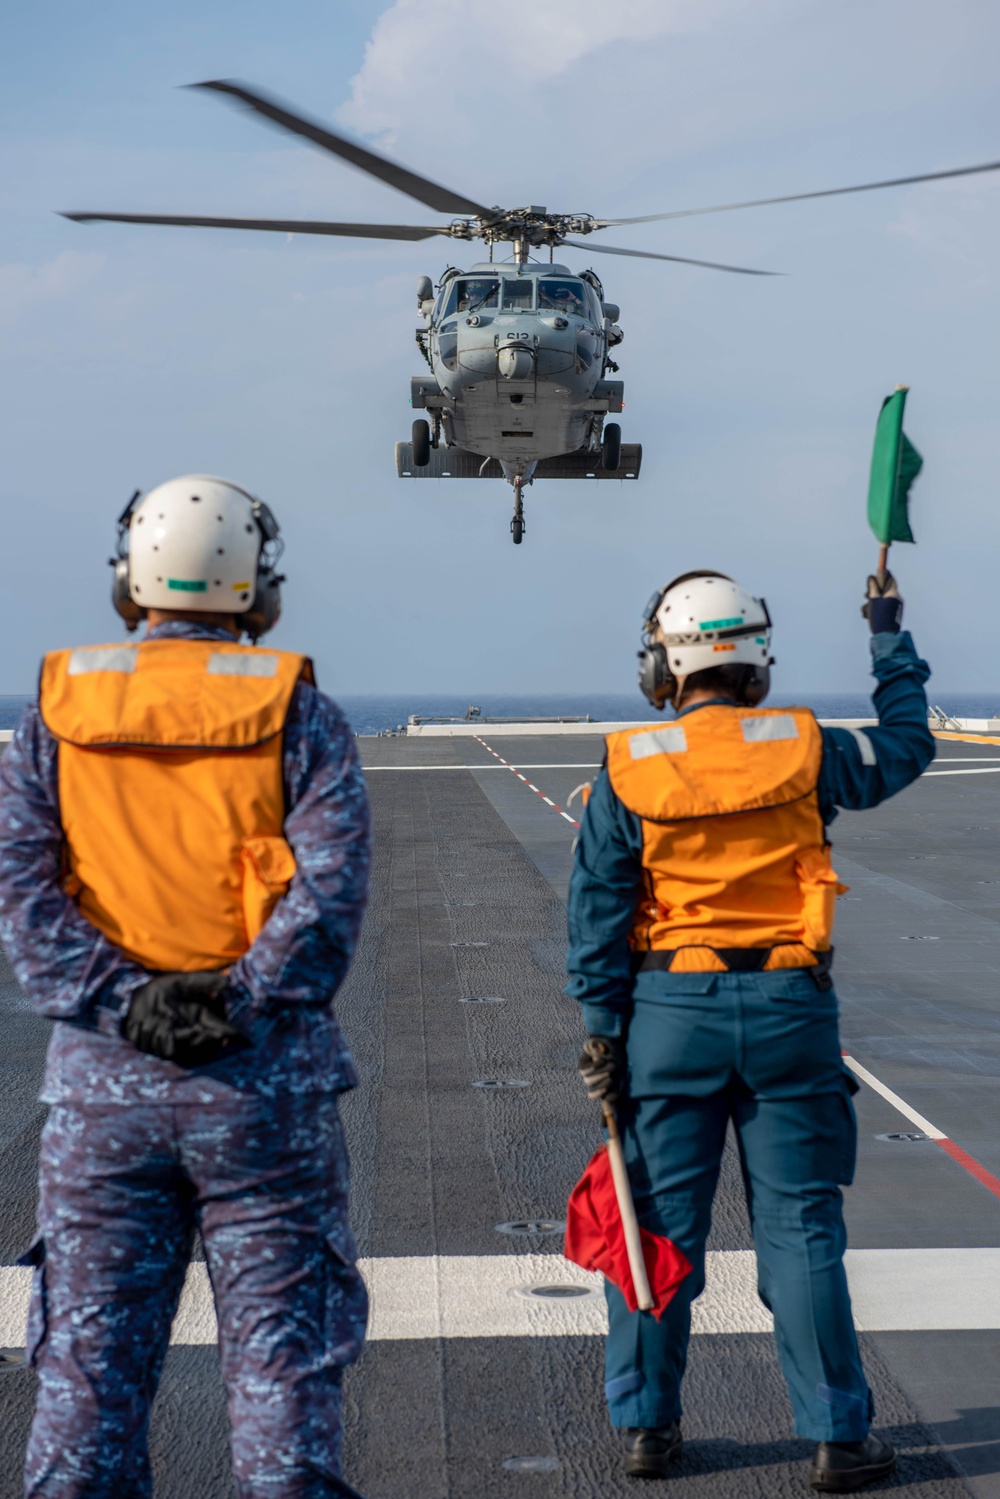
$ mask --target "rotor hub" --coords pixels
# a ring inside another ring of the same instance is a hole
[[[489,244],[508,242],[536,247],[557,247],[571,234],[589,234],[600,225],[590,214],[561,215],[549,214],[544,207],[531,206],[510,210],[494,209],[489,217],[453,220],[446,231],[450,237],[466,241],[480,238]]]

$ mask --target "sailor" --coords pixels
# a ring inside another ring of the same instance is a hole
[[[872,808],[917,779],[935,755],[923,685],[930,673],[900,625],[903,604],[890,574],[869,578],[866,612],[871,630],[877,728],[821,728],[807,708],[763,709],[769,683],[771,622],[764,602],[721,573],[695,571],[676,578],[652,598],[646,612],[639,685],[658,711],[670,701],[678,715],[672,724],[613,733],[583,819],[569,893],[569,992],[581,1002],[588,1036],[579,1066],[592,1098],[615,1100],[640,1224],[674,1242],[693,1267],[661,1318],[629,1311],[622,1293],[609,1283],[606,1393],[612,1424],[624,1431],[625,1472],[638,1477],[663,1477],[681,1450],[680,1399],[693,1301],[704,1288],[705,1244],[728,1124],[736,1131],[757,1258],[759,1295],[774,1316],[777,1350],[789,1389],[797,1434],[817,1443],[811,1475],[816,1490],[842,1492],[883,1478],[895,1464],[892,1446],[869,1431],[874,1407],[859,1355],[842,1259],[846,1242],[840,1188],[853,1180],[856,1146],[852,1077],[843,1065],[831,972],[834,899],[842,891],[831,864],[827,830],[840,809]]]
[[[142,642],[54,651],[42,663],[39,700],[26,710],[0,766],[0,936],[33,1009],[54,1021],[42,1098],[50,1108],[41,1143],[38,1235],[24,1262],[34,1266],[28,1355],[40,1378],[25,1472],[25,1495],[70,1499],[144,1499],[152,1493],[147,1441],[149,1415],[197,1228],[215,1303],[237,1491],[242,1499],[325,1499],[354,1493],[341,1479],[341,1374],[362,1348],[368,1306],[348,1219],[348,1170],[337,1097],[358,1082],[332,1003],[353,956],[366,899],[370,842],[368,806],[352,733],[338,707],[316,689],[308,657],[254,646],[280,614],[279,529],[267,506],[233,482],[201,475],[174,479],[133,500],[121,519],[113,601],[131,629],[145,616],[150,626]]]

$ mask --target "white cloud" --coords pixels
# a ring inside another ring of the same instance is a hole
[[[396,0],[376,21],[360,72],[352,80],[352,99],[339,112],[340,121],[362,132],[391,132],[417,106],[440,105],[442,95],[477,96],[495,121],[502,121],[504,101],[528,87],[562,75],[579,61],[617,42],[643,42],[674,32],[704,29],[720,10],[719,0],[560,0],[507,0],[502,9],[480,0]]]
[[[99,254],[65,251],[46,263],[35,265],[24,263],[0,264],[0,321],[11,321],[32,306],[69,295],[95,278],[105,264],[105,257]]]

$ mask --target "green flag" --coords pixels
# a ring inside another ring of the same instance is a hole
[[[868,519],[876,538],[884,545],[897,541],[914,542],[908,519],[908,499],[910,487],[920,471],[924,460],[903,433],[903,417],[907,391],[902,387],[884,400],[877,424],[871,469],[868,499]]]

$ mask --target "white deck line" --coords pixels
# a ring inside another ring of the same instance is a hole
[[[503,1337],[602,1336],[608,1328],[601,1281],[554,1255],[509,1255],[367,1259],[359,1263],[372,1297],[368,1339],[376,1341]],[[845,1258],[857,1327],[867,1331],[1000,1329],[1000,1248],[946,1249],[850,1249]],[[693,1306],[693,1332],[699,1336],[770,1332],[773,1322],[756,1293],[756,1261],[752,1250],[708,1253],[706,1291]],[[183,1347],[215,1344],[216,1320],[204,1263],[191,1264],[170,1341]],[[31,1272],[21,1267],[0,1267],[0,1347],[23,1348]],[[523,1294],[532,1285],[568,1285],[587,1290],[585,1296],[547,1300]]]
[[[1000,773],[1000,765],[995,765],[980,768],[962,769],[938,771],[930,770],[924,772],[920,779],[937,776]]]
[[[552,763],[521,765],[510,767],[503,764],[494,765],[486,764],[455,764],[364,766],[364,775],[380,771],[464,770],[473,771],[487,770],[492,771],[508,768],[537,770],[535,769],[573,768],[600,769],[600,762],[572,762],[568,763]]]
[[[947,1136],[933,1125],[846,1052],[842,1058],[849,1068],[870,1087],[886,1100],[923,1133],[933,1140],[946,1140]]]
[[[374,772],[464,770],[470,771],[509,769],[519,770],[556,769],[570,768],[577,769],[600,769],[600,762],[551,762],[528,764],[510,762],[497,765],[481,764],[446,764],[366,766],[363,771],[366,775]],[[980,758],[985,761],[1000,757],[975,757],[977,763],[974,767],[952,770],[927,770],[921,778],[929,776],[1000,773],[1000,763],[978,765]],[[934,764],[958,762],[968,766],[970,757],[936,757]]]

